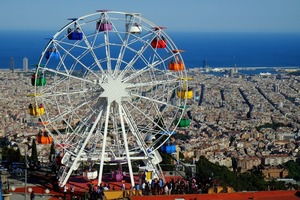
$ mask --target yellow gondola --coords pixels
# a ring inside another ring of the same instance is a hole
[[[178,78],[178,80],[188,81],[193,80],[195,80],[191,77],[181,77],[183,78]]]
[[[183,84],[183,85],[177,92],[177,97],[181,98],[182,99],[192,99],[193,97],[193,89],[189,87],[188,86],[187,81],[192,80],[194,79],[190,77],[185,77],[178,79],[184,81]]]
[[[41,96],[41,94],[39,93],[31,93],[26,95],[28,96],[26,97],[34,97]]]
[[[28,108],[29,108],[29,114],[33,116],[40,116],[45,114],[45,109],[43,105],[44,104],[41,104],[37,106],[38,105],[33,106],[31,103]]]
[[[193,97],[193,90],[190,88],[186,89],[181,89],[177,91],[177,96],[182,99],[192,99]]]

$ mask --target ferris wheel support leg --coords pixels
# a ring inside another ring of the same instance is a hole
[[[80,158],[83,151],[89,141],[90,138],[93,133],[94,129],[95,131],[96,126],[101,118],[103,110],[101,110],[97,117],[95,122],[92,127],[89,133],[85,139],[85,140],[75,158],[70,168],[69,169],[68,173],[66,175],[63,179],[60,185],[63,186],[66,184],[72,172]]]
[[[122,130],[122,132],[124,143],[127,159],[129,171],[131,183],[131,186],[134,187],[135,185],[133,173],[131,162],[129,151],[127,139],[127,136],[126,135],[124,122],[123,115],[120,103],[119,105],[119,112],[121,124]]]
[[[110,109],[110,104],[109,101],[107,107],[106,111],[106,115],[104,131],[102,147],[101,157],[99,170],[98,183],[98,185],[99,187],[102,181],[102,176],[104,163],[105,155],[106,143],[107,137],[108,125]]]

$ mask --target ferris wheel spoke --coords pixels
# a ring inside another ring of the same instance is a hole
[[[63,60],[64,61],[68,54],[65,54],[60,58],[62,62],[59,63],[57,67],[57,71],[61,71],[59,69],[62,67],[60,66],[64,64]],[[82,54],[78,56],[77,59],[79,60],[83,57],[89,52],[87,48],[85,51],[81,53]],[[69,71],[67,70],[65,70],[69,73],[67,74],[71,74],[73,71],[76,65],[74,62]],[[68,50],[70,51],[74,49],[75,48],[73,47]],[[75,45],[77,43],[76,41]],[[61,41],[56,41],[59,42]]]
[[[170,56],[164,59],[159,61],[155,61],[152,63],[150,63],[146,66],[134,73],[133,73],[129,76],[123,79],[122,81],[125,82],[129,81],[135,78],[145,72],[150,70],[151,68],[151,71],[153,67],[153,69],[157,66],[163,63],[172,58],[174,57],[172,56]]]
[[[140,133],[139,129],[135,122],[133,117],[132,116],[130,112],[124,103],[123,104],[119,104],[124,115],[123,115],[125,120],[128,125],[131,132],[136,139],[137,141],[137,143],[141,151],[146,155],[148,154],[147,150],[147,146],[144,140],[144,139]]]
[[[101,118],[102,114],[102,111],[104,110],[101,110],[97,117],[97,118],[91,129],[87,135],[83,143],[80,148],[79,152],[77,153],[75,158],[67,174],[66,175],[66,176],[63,181],[62,185],[65,185],[71,174],[80,158],[81,158],[83,152],[90,139],[90,138],[94,131],[96,127],[96,126]]]
[[[81,123],[78,127],[77,125],[74,131],[73,130],[71,135],[70,133],[66,138],[64,143],[68,144],[72,144],[73,143],[73,139],[77,139],[75,138],[78,137],[82,138],[83,133],[82,132],[86,131],[82,129],[85,127],[83,126],[89,127],[86,125],[88,125],[87,123],[95,113],[93,113],[89,114],[86,118],[85,116],[85,119],[80,121]]]
[[[127,82],[143,74],[144,73],[145,73],[151,70],[151,68],[156,66],[158,62],[156,62],[152,64],[149,66],[147,66],[137,71],[126,77],[121,81],[123,82]]]
[[[134,35],[132,36],[136,38],[134,39],[129,42],[128,41],[128,45],[131,45],[139,41],[144,41],[142,40],[152,35],[154,33],[148,32],[150,33],[143,35],[145,36],[139,37]]]
[[[50,123],[56,122],[56,121],[61,119],[65,116],[74,112],[82,107],[86,105],[91,101],[94,99],[90,99],[92,100],[89,100],[85,102],[81,103],[75,107],[72,107],[72,108],[65,111],[58,116],[55,117],[49,120],[49,124]]]
[[[139,58],[141,58],[147,66],[150,65],[151,65],[144,56],[143,53],[143,52],[139,54],[139,52],[137,52],[136,57],[137,55],[136,59],[134,58],[132,59],[132,63],[130,60],[128,67],[129,68],[125,68],[128,66],[125,67],[124,72],[125,72],[132,67]],[[163,60],[163,62],[165,62],[164,59],[161,58],[157,52],[157,49],[154,49],[154,56],[152,58],[152,62],[150,63],[154,63],[155,61],[155,57],[156,57],[161,60]],[[151,35],[155,35],[151,38],[151,42],[156,36],[157,38],[157,35],[152,33],[151,31],[150,34]],[[144,45],[150,45],[149,42],[149,40],[145,41],[141,41],[144,42]],[[172,57],[174,56],[169,56]],[[170,58],[165,58],[168,59]]]
[[[59,40],[55,40],[56,42],[62,44],[71,46],[73,48],[77,47],[83,49],[88,49],[88,47],[86,47],[76,44],[79,42],[75,43],[70,43],[63,41]]]
[[[60,61],[58,65],[58,70],[57,68],[58,72],[62,65],[64,69],[67,74],[70,74],[70,72],[67,68],[64,62],[64,60],[66,56],[65,55],[63,59],[61,55],[58,51]],[[58,49],[56,44],[54,42],[54,46],[57,50]]]
[[[94,51],[93,52],[93,47],[88,40],[85,33],[80,25],[78,25],[80,29],[83,34],[83,39],[88,48],[88,49],[90,52],[95,62],[102,73],[105,74],[104,70],[101,65]],[[96,36],[94,37],[97,37],[97,33]]]
[[[43,68],[43,71],[47,71],[55,73],[63,76],[68,77],[79,80],[85,82],[95,84],[94,81],[93,81],[86,79],[82,78],[69,74],[68,74],[58,71],[48,68]]]
[[[94,50],[95,46],[95,44],[97,40],[98,36],[98,31],[96,31],[92,36],[91,34],[91,38],[94,34],[94,36],[91,46]]]
[[[120,68],[121,62],[123,59],[125,52],[126,49],[132,49],[128,47],[130,46],[128,45],[131,45],[138,41],[141,41],[141,38],[139,37],[134,36],[134,37],[138,38],[133,41],[131,40],[130,44],[129,42],[129,38],[131,34],[128,32],[126,32],[125,36],[126,34],[125,40],[123,40],[118,31],[116,31],[117,35],[118,35],[122,42],[121,50],[120,51],[117,62],[114,73],[118,72],[118,71]],[[142,38],[145,37],[144,35]],[[114,29],[118,30],[116,28]],[[132,19],[131,20],[132,22]]]
[[[146,50],[149,45],[148,41],[147,41],[145,42],[144,42],[143,46],[137,51],[136,52],[135,56],[132,58],[127,66],[126,65],[123,71],[122,71],[120,75],[121,77],[132,67],[143,54],[145,50]]]
[[[128,101],[125,101],[129,104],[140,113],[145,117],[152,123],[160,129],[162,130],[160,131],[168,131],[162,127],[157,123],[153,120],[155,119],[153,119],[146,114],[145,113],[144,111],[140,110],[141,109],[130,102]]]
[[[127,46],[130,34],[128,33],[127,32],[125,40],[123,42],[118,56],[116,65],[114,70],[114,74],[118,73],[119,69],[120,69],[121,61],[122,61],[125,54],[125,53]]]
[[[131,96],[132,96],[144,99],[149,101],[154,102],[168,106],[173,107],[177,109],[181,109],[180,107],[170,104],[166,102],[162,101],[152,98],[143,96],[137,94],[133,94],[132,92]]]
[[[59,45],[58,46],[70,56],[75,60],[81,65],[88,71],[92,74],[94,75],[99,79],[101,78],[93,71],[84,64],[73,55],[67,50],[59,44],[57,43],[55,43]]]
[[[174,83],[178,83],[181,81],[177,79],[173,79],[171,80],[163,80],[153,81],[147,82],[133,83],[126,87],[127,88],[133,88],[146,87],[153,86],[162,85],[166,85]]]
[[[61,62],[58,65],[57,69],[59,69],[57,70],[58,72],[60,68],[63,63],[64,65],[64,62],[63,62],[67,56],[69,54],[65,54],[61,57],[60,58]],[[76,41],[73,45],[69,50],[69,52],[76,48],[79,43],[79,41]],[[87,54],[84,52],[88,52],[88,49],[84,48],[87,49],[77,58],[80,59],[81,59],[82,54],[83,56]],[[73,72],[75,65],[74,65],[70,68],[69,72]],[[55,40],[56,43],[60,43],[64,44],[64,42],[60,40]],[[52,44],[56,46],[57,46],[54,42],[54,40],[52,40]]]
[[[81,94],[86,93],[92,91],[90,90],[85,89],[85,90],[76,91],[68,92],[59,92],[43,93],[41,94],[40,97],[45,98],[56,96],[60,96],[71,95]]]

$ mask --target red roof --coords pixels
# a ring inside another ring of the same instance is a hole
[[[131,200],[167,200],[183,199],[188,200],[299,200],[300,196],[296,196],[296,191],[265,191],[261,192],[251,192],[233,193],[211,194],[199,194],[177,195],[172,195],[166,196],[168,195],[152,196],[136,196],[131,198]]]
[[[300,200],[300,191],[263,191],[261,192],[243,192],[231,193],[209,194],[198,194],[176,195],[166,195],[136,196],[129,198],[132,200],[173,200],[177,199],[192,200]],[[63,193],[54,192],[54,191],[50,189],[49,198],[52,200],[56,200],[63,196]],[[31,187],[36,194],[44,194],[46,188],[41,186],[36,187],[36,186]],[[14,192],[19,193],[24,193],[24,187],[20,188],[16,188]],[[76,190],[77,192],[79,188],[77,184]],[[296,193],[298,194],[296,197]]]

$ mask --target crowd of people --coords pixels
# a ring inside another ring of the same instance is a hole
[[[142,185],[137,184],[134,189],[141,189],[144,196],[145,195],[162,195],[181,194],[201,193],[201,190],[198,185],[196,180],[194,179],[191,180],[181,179],[176,180],[172,179],[171,181],[164,183],[165,182],[161,179],[154,179],[151,183],[146,181],[141,184]]]
[[[75,193],[75,189],[73,186],[69,189],[65,187],[64,189],[64,200],[69,200],[67,199],[76,200],[102,200],[105,191],[113,191],[117,190],[130,191],[141,191],[134,195],[160,195],[183,194],[193,194],[202,192],[196,180],[194,179],[189,180],[183,179],[172,180],[164,183],[163,179],[155,179],[150,182],[144,181],[137,183],[133,188],[126,188],[124,180],[121,185],[117,186],[110,184],[102,184],[99,186],[90,184],[88,187],[88,191],[84,193],[78,194],[80,193]],[[68,193],[71,196],[68,199]]]

